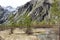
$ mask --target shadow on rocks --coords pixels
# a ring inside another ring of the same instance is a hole
[[[0,35],[0,40],[5,40],[1,37]]]

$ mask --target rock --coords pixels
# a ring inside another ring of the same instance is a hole
[[[31,36],[27,35],[22,34],[24,35],[20,34],[22,35],[14,35],[14,34],[10,36],[5,39],[6,40],[37,40],[39,39],[35,36],[29,35]]]
[[[25,32],[26,28],[22,29],[16,28],[13,30],[13,34],[9,35],[9,33],[12,31],[10,29],[2,31],[0,31],[0,40],[56,40],[58,37],[52,29],[54,28],[47,29],[49,28],[38,28],[34,29],[36,28],[32,29],[32,32],[35,34],[29,35],[25,34]]]
[[[22,20],[22,19],[24,20],[24,18],[19,18],[25,15],[26,13],[29,13],[27,15],[31,17],[31,20],[35,21],[36,20],[36,21],[39,21],[39,22],[43,20],[46,19],[46,16],[47,16],[47,19],[49,14],[49,12],[48,12],[50,9],[52,3],[53,3],[53,0],[32,0],[28,2],[24,5],[17,8],[16,8],[17,11],[16,12],[14,11],[14,12],[10,12],[7,10],[2,11],[5,13],[2,13],[2,15],[0,16],[0,24],[5,23],[5,24],[9,24],[9,21],[13,19],[13,21],[16,21],[16,23],[19,23],[20,20]],[[13,16],[12,19],[10,19],[10,16]],[[8,7],[8,8],[11,8],[11,7]],[[2,21],[1,18],[2,18]],[[11,14],[13,14],[11,15]],[[11,10],[10,10],[11,11]],[[48,19],[47,20],[48,20]]]
[[[0,40],[5,40],[1,37],[0,35]]]
[[[10,34],[11,30],[9,29],[7,30],[0,31],[0,35],[3,39],[4,38]]]
[[[24,33],[26,32],[22,29],[16,28],[13,30],[13,34],[19,34]]]

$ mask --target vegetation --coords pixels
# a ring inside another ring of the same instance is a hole
[[[60,10],[58,2],[58,0],[54,0],[54,3],[52,4],[51,13],[51,21],[56,24],[59,23],[60,17]]]
[[[25,15],[21,16],[19,20],[16,21],[18,22],[14,21],[14,16],[16,15],[11,14],[8,19],[9,21],[5,24],[8,26],[9,26],[13,27],[11,26],[16,27],[25,27],[29,26],[29,27],[33,25],[39,25],[50,24],[48,25],[53,24],[55,24],[59,22],[60,18],[60,14],[59,5],[57,0],[54,0],[54,4],[53,2],[50,12],[50,18],[48,22],[45,20],[44,20],[41,22],[37,22],[36,20],[34,21],[31,20],[30,16],[27,16],[29,12],[26,12]],[[19,14],[19,16],[20,16],[20,15]]]
[[[42,25],[47,24],[52,25],[60,23],[59,21],[60,19],[60,8],[58,7],[60,7],[58,3],[58,0],[54,0],[54,3],[53,3],[49,12],[50,12],[50,19],[47,21],[43,20],[45,21],[40,22],[40,24],[44,24]]]
[[[31,30],[32,32],[31,28],[34,26],[47,25],[51,25],[60,23],[59,20],[60,22],[60,10],[59,5],[57,0],[54,0],[54,4],[53,2],[50,12],[50,19],[48,21],[44,20],[40,22],[35,21],[37,20],[33,21],[32,21],[30,16],[27,16],[29,12],[26,12],[25,15],[24,15],[20,17],[20,16],[19,14],[20,19],[16,21],[14,21],[14,16],[16,15],[11,14],[8,19],[8,22],[5,24],[0,25],[1,26],[5,26],[6,28],[9,27],[13,28],[14,27],[27,27],[26,33],[31,34],[32,33]],[[13,29],[12,28],[12,30],[13,30]]]

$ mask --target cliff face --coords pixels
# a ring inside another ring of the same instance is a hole
[[[40,21],[44,20],[45,17],[49,15],[49,12],[48,12],[50,9],[52,2],[52,0],[31,0],[31,1],[27,3],[23,6],[18,9],[19,14],[23,14],[27,12],[28,12],[28,15],[26,16],[31,16],[31,19],[34,20]]]
[[[17,8],[18,9],[15,9],[19,11],[15,13],[16,14],[10,15],[8,16],[7,21],[8,19],[7,23],[9,23],[12,19],[15,23],[16,22],[20,20],[25,18],[23,18],[21,17],[27,14],[27,16],[30,16],[32,21],[36,21],[34,20],[39,21],[41,21],[45,19],[47,15],[48,19],[49,18],[48,14],[49,16],[49,12],[51,5],[53,2],[52,0],[30,0],[32,1],[28,2],[24,5]],[[12,11],[12,13],[13,13],[13,12]],[[11,18],[11,19],[10,20],[10,18]],[[3,23],[4,23],[4,22],[3,21]]]
[[[0,23],[1,23],[5,22],[4,17],[3,19],[4,13],[7,11],[5,10],[4,9],[4,8],[0,6]]]

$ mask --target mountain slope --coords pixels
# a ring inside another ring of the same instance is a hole
[[[17,8],[15,9],[19,11],[14,13],[16,14],[13,13],[15,12],[13,12],[8,16],[7,21],[3,22],[4,25],[11,25],[15,26],[18,25],[16,26],[24,25],[28,25],[35,21],[40,22],[44,21],[42,20],[47,20],[45,21],[50,20],[50,8],[53,2],[52,0],[32,0],[28,2],[24,5]]]

